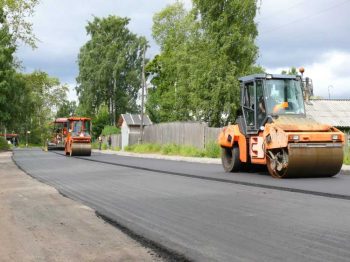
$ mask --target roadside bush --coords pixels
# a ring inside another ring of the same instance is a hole
[[[94,149],[99,149],[99,143],[95,141],[96,142],[93,142],[91,146],[93,150]]]
[[[348,148],[346,148],[344,152],[344,156],[343,163],[346,165],[350,165],[350,149]]]
[[[9,150],[10,148],[10,146],[7,141],[4,137],[0,137],[0,150]]]
[[[203,157],[205,156],[205,152],[204,151],[192,146],[183,145],[185,146],[179,146],[179,155],[183,156],[192,157]]]
[[[220,153],[221,151],[219,145],[212,141],[206,145],[206,149],[202,150],[192,146],[187,145],[167,144],[163,145],[155,144],[135,144],[130,146],[126,146],[124,149],[125,151],[137,153],[159,153],[165,155],[176,155],[190,157],[208,157],[215,158],[220,157]]]
[[[179,155],[180,151],[180,146],[175,144],[166,144],[164,145],[163,145],[161,149],[161,153],[165,155]]]
[[[105,136],[107,136],[115,134],[120,134],[121,132],[120,128],[118,128],[114,126],[105,126],[102,131],[102,135]]]
[[[117,147],[113,147],[112,150],[115,151],[120,151],[122,149],[120,147],[116,146]]]
[[[211,158],[219,158],[221,154],[221,150],[220,147],[217,142],[213,141],[210,141],[207,145],[206,143],[205,152],[205,156]]]
[[[126,151],[138,153],[159,153],[161,150],[161,146],[158,144],[134,144],[136,145],[127,146],[123,149]]]

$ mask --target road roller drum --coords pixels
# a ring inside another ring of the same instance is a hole
[[[91,154],[91,144],[89,143],[73,143],[71,148],[71,152],[72,152],[71,156],[90,156]]]
[[[268,151],[267,162],[267,166],[270,174],[277,178],[286,178],[309,177],[330,177],[338,174],[342,166],[343,160],[343,149],[341,143],[328,143],[322,144],[318,143],[312,144],[307,143],[303,144],[299,143],[300,144],[289,144],[287,150],[281,150],[274,154]]]

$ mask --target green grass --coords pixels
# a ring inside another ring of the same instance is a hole
[[[1,152],[3,150],[10,150],[11,146],[9,145],[7,141],[4,137],[0,137],[0,148]]]
[[[157,144],[134,144],[136,145],[126,146],[124,149],[125,151],[139,153],[159,153],[161,150],[161,146]]]
[[[115,151],[120,151],[122,149],[120,147],[116,146],[117,147],[112,147],[112,150]]]
[[[98,141],[96,141],[91,144],[92,149],[99,149],[99,145]]]
[[[350,148],[346,148],[344,152],[344,156],[343,163],[346,165],[350,165]]]
[[[37,147],[43,147],[43,145],[41,144],[35,144],[29,143],[28,146],[28,148]],[[17,146],[20,148],[26,148],[26,147],[25,143],[21,143]]]
[[[168,144],[163,145],[155,144],[137,144],[125,147],[124,150],[129,152],[140,153],[153,153],[165,155],[175,155],[189,157],[206,157],[215,158],[220,157],[220,147],[214,142],[209,142],[204,150],[199,149],[195,147],[186,145]]]

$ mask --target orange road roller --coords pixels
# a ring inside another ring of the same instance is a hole
[[[67,135],[65,139],[65,154],[72,156],[91,156],[91,118],[81,117],[70,117],[67,119],[68,123],[68,131]]]
[[[304,103],[308,103],[308,98],[312,91],[301,75],[254,74],[240,78],[241,100],[240,111],[234,125],[225,126],[220,133],[218,140],[222,150],[221,158],[223,167],[226,172],[237,172],[244,169],[248,166],[265,165],[270,175],[276,178],[321,177],[330,177],[339,173],[343,162],[343,149],[345,138],[343,133],[336,128],[326,124],[322,124],[306,116]]]

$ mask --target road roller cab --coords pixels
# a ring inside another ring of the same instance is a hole
[[[304,103],[304,99],[308,100],[310,93],[309,84],[311,80],[303,81],[302,76],[296,75],[255,74],[240,78],[241,92],[241,109],[235,124],[224,127],[219,136],[219,143],[222,148],[222,163],[226,172],[240,171],[244,166],[261,165],[266,165],[270,174],[275,178],[322,176],[333,176],[339,172],[343,161],[343,154],[344,134],[334,127],[325,124],[321,124],[306,116]]]
[[[69,117],[68,120],[68,132],[65,141],[65,154],[72,156],[91,156],[91,119],[84,117]]]

